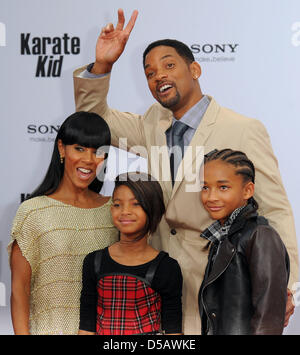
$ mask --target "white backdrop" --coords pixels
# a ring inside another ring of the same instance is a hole
[[[109,102],[111,106],[121,110],[142,113],[154,102],[148,90],[142,67],[142,53],[148,43],[161,38],[173,38],[183,41],[193,49],[196,58],[203,68],[200,82],[203,92],[214,96],[220,104],[248,116],[260,119],[268,129],[287,193],[293,208],[298,234],[300,230],[299,211],[299,166],[300,98],[299,89],[300,67],[300,0],[185,0],[154,0],[150,1],[128,0],[25,0],[0,0],[0,129],[2,154],[0,216],[0,334],[12,334],[9,303],[10,291],[10,274],[6,250],[12,221],[23,194],[31,192],[42,179],[49,162],[57,126],[74,111],[72,72],[75,68],[93,61],[95,42],[102,26],[110,22],[116,23],[118,7],[124,8],[127,21],[134,9],[139,9],[139,15],[125,52],[113,69]],[[285,334],[300,334],[300,311],[298,305]],[[107,183],[104,188],[105,195],[111,192],[112,184]],[[296,293],[296,304],[300,304],[300,296]]]

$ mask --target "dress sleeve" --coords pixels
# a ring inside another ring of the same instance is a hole
[[[30,265],[32,274],[33,275],[39,262],[39,246],[38,239],[40,232],[38,224],[38,218],[36,215],[35,209],[31,208],[29,202],[25,201],[20,206],[18,210],[14,219],[11,231],[11,239],[9,243],[7,248],[9,259],[10,260],[13,243],[16,241],[23,255],[26,259]]]
[[[161,319],[162,329],[166,334],[175,334],[182,333],[182,281],[182,275],[180,267],[177,261],[169,257],[167,257],[161,261],[157,269],[153,282],[153,288],[160,294],[162,301]]]
[[[276,231],[271,226],[259,226],[249,244],[246,254],[249,266],[252,290],[252,301],[254,312],[251,321],[251,326],[253,334],[268,335],[278,335],[282,334],[283,330],[285,316],[287,293],[287,286],[289,275],[289,258],[284,245]]]
[[[96,332],[96,327],[97,305],[97,296],[96,279],[94,269],[94,257],[95,253],[93,252],[86,256],[83,263],[82,274],[82,288],[80,300],[80,320],[79,329],[92,332]]]

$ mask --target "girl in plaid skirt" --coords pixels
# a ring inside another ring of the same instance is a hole
[[[182,283],[182,276],[179,264],[166,253],[158,251],[149,245],[148,238],[156,229],[165,211],[161,186],[150,175],[142,173],[126,173],[118,176],[112,198],[113,201],[111,211],[113,222],[119,231],[120,240],[110,247],[90,253],[84,260],[83,269],[83,284],[81,298],[79,334],[120,335],[147,334],[163,333],[170,334],[182,334],[182,307],[181,303]]]

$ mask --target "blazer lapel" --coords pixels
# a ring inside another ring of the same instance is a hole
[[[170,163],[166,138],[166,134],[165,133],[172,124],[172,111],[163,108],[162,115],[158,120],[157,125],[153,131],[153,121],[149,123],[149,132],[153,132],[152,136],[148,136],[150,144],[151,154],[148,154],[150,161],[148,159],[148,164],[150,167],[150,172],[161,184],[162,188],[166,195],[168,200],[171,198],[172,188],[172,183],[170,167]],[[148,123],[145,119],[145,126]]]

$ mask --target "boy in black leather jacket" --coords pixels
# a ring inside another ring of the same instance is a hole
[[[257,214],[258,205],[253,196],[254,192],[255,170],[253,164],[243,152],[224,149],[219,151],[215,150],[205,156],[204,179],[201,194],[202,203],[212,218],[217,220],[200,235],[208,240],[209,253],[208,262],[204,278],[199,294],[199,306],[202,323],[202,334],[222,335],[277,334],[282,334],[284,325],[287,291],[287,286],[289,275],[289,259],[285,247],[276,231],[269,225],[267,220]]]

